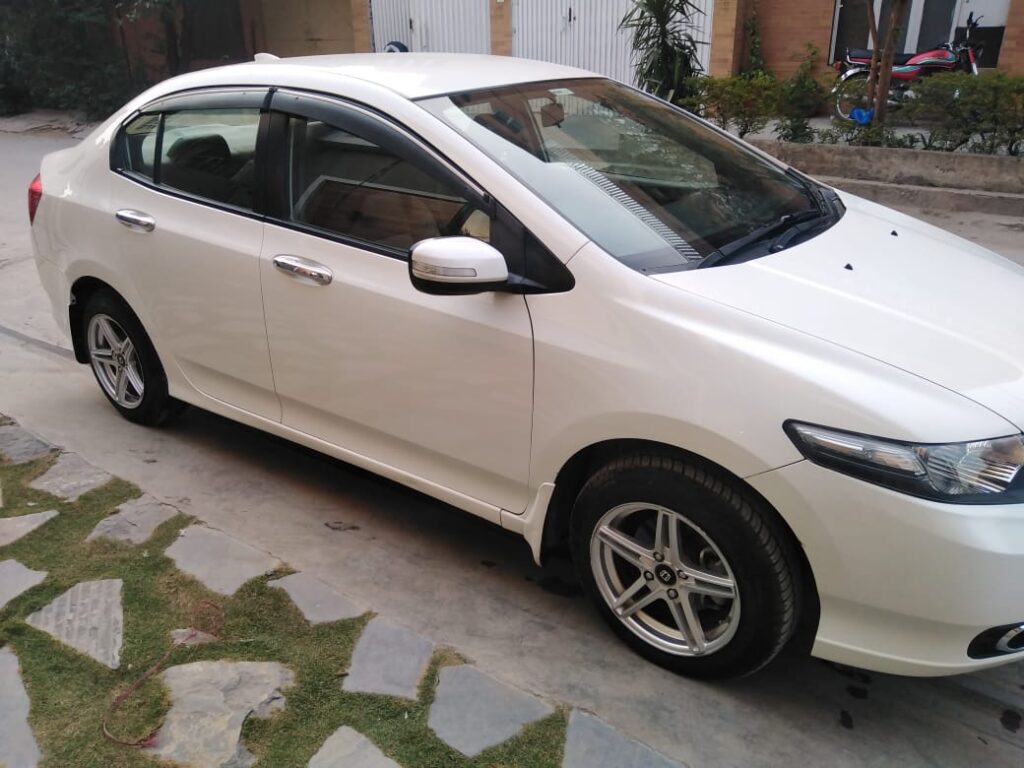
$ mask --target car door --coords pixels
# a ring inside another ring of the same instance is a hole
[[[203,92],[169,98],[151,105],[128,120],[118,136],[112,154],[111,209],[110,230],[121,253],[120,279],[130,282],[166,367],[176,366],[192,386],[202,394],[248,412],[279,421],[280,407],[273,387],[260,284],[259,259],[263,235],[257,150],[260,127],[265,122],[267,94],[265,90]]]
[[[275,202],[270,201],[261,262],[268,339],[285,425],[351,452],[355,460],[497,521],[500,508],[521,511],[527,502],[532,407],[533,355],[531,325],[523,295],[495,292],[464,296],[438,296],[417,292],[408,275],[409,248],[419,240],[453,233],[487,238],[496,233],[485,196],[411,135],[367,110],[328,99],[278,91],[274,96],[271,132]]]

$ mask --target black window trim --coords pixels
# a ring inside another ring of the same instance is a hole
[[[393,146],[397,142],[405,145],[403,149],[428,166],[430,172],[446,179],[467,202],[474,204],[494,220],[497,210],[493,197],[446,157],[404,125],[368,106],[340,97],[292,88],[275,89],[270,101],[271,116],[268,146],[268,200],[265,214],[267,223],[405,262],[409,260],[409,250],[365,240],[292,220],[289,213],[288,192],[288,157],[286,149],[287,118],[291,116],[319,120],[344,130],[349,127],[372,142],[379,140]]]
[[[228,213],[260,221],[266,221],[264,208],[266,181],[266,151],[265,147],[270,113],[268,107],[274,88],[270,86],[218,86],[211,88],[185,90],[166,95],[146,104],[125,117],[119,125],[110,149],[110,171],[145,188],[185,201],[203,205]],[[160,170],[165,116],[170,113],[193,110],[233,109],[260,109],[255,152],[255,185],[252,210],[235,206],[160,184]],[[154,161],[154,176],[152,180],[138,174],[125,167],[122,137],[127,126],[139,117],[153,113],[159,116]]]
[[[346,112],[358,114],[392,136],[397,135],[414,145],[435,167],[454,180],[456,186],[466,191],[466,199],[477,204],[494,222],[506,227],[512,224],[520,229],[519,239],[524,249],[532,242],[540,246],[548,256],[536,267],[552,277],[551,288],[525,280],[519,287],[523,293],[556,292],[571,290],[575,283],[572,273],[530,230],[455,163],[408,127],[369,105],[337,95],[292,87],[223,84],[179,91],[162,96],[132,112],[120,122],[110,148],[110,170],[134,183],[162,194],[331,241],[408,263],[410,250],[382,245],[292,221],[280,215],[280,197],[286,193],[287,154],[281,151],[288,112],[279,110],[276,101],[289,98],[300,107],[291,114],[319,119],[318,114],[325,115],[329,124],[332,116]],[[155,162],[153,182],[122,167],[121,138],[127,125],[140,115],[160,113],[157,152],[162,151],[164,113],[189,109],[232,108],[260,108],[256,150],[256,187],[251,211],[156,184],[160,162]],[[303,113],[302,108],[311,105],[316,113]],[[516,258],[506,254],[507,260]]]

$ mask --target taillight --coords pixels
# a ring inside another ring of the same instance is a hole
[[[28,208],[30,224],[33,223],[43,192],[41,180],[41,176],[37,175],[31,183],[28,190]]]

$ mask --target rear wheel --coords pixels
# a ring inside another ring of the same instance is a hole
[[[113,292],[102,290],[90,295],[82,314],[83,333],[88,351],[90,365],[103,393],[119,413],[130,421],[146,425],[155,426],[163,423],[182,410],[183,404],[169,396],[165,373],[154,348],[138,319],[129,307]]]
[[[698,678],[722,678],[749,675],[769,662],[791,637],[797,624],[798,595],[797,562],[785,530],[734,479],[669,455],[638,454],[618,459],[596,472],[586,483],[575,502],[572,519],[572,541],[575,566],[592,601],[615,632],[640,655],[674,672]]]
[[[851,114],[855,108],[870,109],[867,98],[868,72],[859,72],[838,83],[833,92],[833,115],[835,119],[850,122],[854,121]]]

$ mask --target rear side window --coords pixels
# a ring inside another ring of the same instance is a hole
[[[291,221],[328,232],[395,249],[406,250],[419,240],[446,235],[466,235],[489,241],[491,218],[467,201],[459,192],[400,154],[355,134],[312,119],[288,117],[289,212]]]
[[[125,126],[122,136],[122,164],[125,171],[149,181],[153,181],[155,169],[155,153],[160,120],[160,114],[144,114],[136,118]]]
[[[260,116],[260,109],[212,109],[167,113],[163,122],[158,184],[194,196],[248,210],[252,210],[255,187],[255,154]]]
[[[245,210],[252,210],[256,185],[255,158],[260,115],[260,109],[227,108],[187,110],[139,115],[125,126],[120,136],[119,167],[125,173],[176,192]]]

